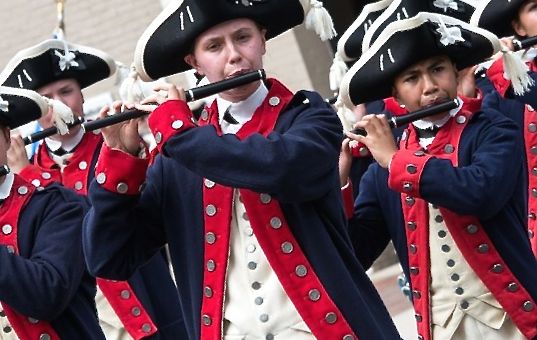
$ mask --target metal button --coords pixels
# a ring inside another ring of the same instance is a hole
[[[204,314],[203,316],[202,314],[202,321],[203,325],[207,326],[211,325],[212,321],[210,317],[209,316]]]
[[[531,105],[527,104],[526,105],[526,109],[527,107],[528,111],[532,111],[531,112],[535,111],[535,110]]]
[[[247,213],[248,212],[244,212],[242,215],[242,217],[245,221],[249,221],[249,217]]]
[[[407,172],[411,174],[415,174],[417,172],[417,168],[416,165],[412,164],[408,164],[406,168]]]
[[[534,308],[534,304],[530,301],[525,301],[522,306],[523,310],[527,312],[529,312],[533,310]]]
[[[207,215],[210,216],[214,216],[216,214],[217,210],[215,206],[211,204],[207,205],[207,206],[205,210]]]
[[[531,192],[533,197],[537,197],[537,189],[536,188],[532,188]]]
[[[414,155],[420,157],[424,156],[425,154],[426,153],[422,150],[419,150],[415,152]]]
[[[406,183],[404,183],[403,186],[403,190],[407,192],[413,191],[412,190],[412,184],[408,182]]]
[[[528,126],[528,131],[532,133],[535,133],[537,130],[537,125],[534,123],[530,123]]]
[[[342,339],[343,340],[355,340],[354,336],[349,334],[345,335]]]
[[[215,270],[216,266],[216,264],[214,260],[211,259],[207,261],[206,266],[206,267],[209,272],[213,272]]]
[[[251,270],[255,270],[257,267],[257,263],[252,261],[250,261],[249,263],[248,261],[247,267]]]
[[[462,115],[460,115],[456,117],[456,122],[459,124],[464,124],[466,121],[466,117]]]
[[[39,340],[49,340],[51,339],[50,335],[46,333],[43,333],[39,336]]]
[[[445,238],[447,236],[447,232],[444,230],[439,230],[438,233],[437,233],[440,238]]]
[[[213,296],[213,291],[209,286],[205,286],[207,287],[204,287],[204,293],[205,297],[210,298]]]
[[[259,290],[261,287],[261,283],[260,283],[256,281],[251,284],[252,289],[257,290]]]
[[[508,291],[512,292],[516,292],[518,289],[519,288],[517,283],[513,282],[512,282],[508,284],[507,289]]]
[[[282,252],[286,254],[290,254],[293,250],[293,246],[292,243],[288,242],[283,242],[281,246]]]
[[[87,162],[83,161],[81,161],[78,166],[79,166],[79,169],[82,170],[86,170],[88,166]]]
[[[212,181],[208,179],[204,179],[204,183],[205,187],[209,188],[213,188],[215,186],[215,182]]]
[[[419,273],[419,268],[417,267],[410,267],[409,272],[410,270],[411,275],[418,275]]]
[[[265,340],[274,340],[274,335],[270,333],[269,333],[265,336]]]
[[[537,176],[537,167],[533,167],[531,173],[532,171],[532,175]]]
[[[39,323],[39,320],[31,317],[28,317],[28,321],[32,324],[36,324]]]
[[[4,310],[0,310],[0,317],[5,317],[6,315]]]
[[[105,173],[102,172],[100,173],[96,176],[96,180],[98,184],[102,184],[101,185],[105,183],[106,179],[106,177]]]
[[[281,228],[282,224],[281,220],[277,217],[272,217],[270,221],[270,224],[273,229],[277,229]]]
[[[417,246],[415,244],[411,244],[410,246],[409,244],[409,251],[411,254],[415,254],[417,251]]]
[[[415,314],[415,318],[417,322],[422,322],[422,318],[423,319],[421,315],[419,314]]]
[[[418,335],[418,340],[424,340],[424,337],[422,335]]]
[[[408,195],[405,199],[407,205],[411,206],[415,203],[415,199],[413,197],[409,196]]]
[[[269,99],[269,105],[274,106],[272,107],[279,105],[280,101],[280,98],[279,98],[275,96],[274,96]]]
[[[156,132],[154,136],[155,142],[158,144],[160,144],[162,141],[163,136],[162,136],[161,132]]]
[[[328,312],[325,317],[325,321],[330,324],[334,324],[337,320],[337,315],[333,312]]]
[[[254,302],[256,305],[260,305],[263,304],[263,300],[264,301],[262,297],[256,297],[254,301]]]
[[[47,180],[51,178],[51,174],[48,172],[43,172],[41,175],[43,179]]]
[[[74,188],[79,191],[80,190],[84,189],[83,188],[83,183],[81,181],[78,181],[74,184]]]
[[[528,236],[531,240],[534,236],[534,231],[532,230],[528,230]]]
[[[478,229],[477,225],[471,224],[467,226],[467,229],[466,227],[468,233],[473,234],[477,233]]]
[[[122,290],[120,294],[121,298],[124,299],[129,299],[131,295],[129,291],[127,290]]]
[[[307,268],[303,265],[297,265],[295,269],[295,274],[299,277],[303,277],[307,275]]]
[[[413,297],[417,299],[420,299],[421,297],[421,293],[417,290],[413,290],[412,293]]]
[[[453,273],[455,274],[452,274],[450,278],[451,278],[452,281],[457,281],[461,278],[460,277],[457,273]]]
[[[500,273],[503,272],[503,266],[500,264],[494,264],[492,268],[492,272],[496,273]]]
[[[444,151],[445,153],[449,154],[453,153],[455,149],[453,145],[449,144],[447,144],[446,146],[445,144]]]
[[[216,235],[212,232],[208,232],[206,235],[206,242],[209,244],[214,244],[216,241]]]
[[[455,261],[451,259],[450,258],[447,262],[447,266],[450,267],[454,267],[455,265]]]
[[[532,212],[528,214],[528,218],[532,220],[535,220],[536,218],[536,214]]]
[[[31,181],[31,184],[36,187],[42,186],[41,185],[41,183],[39,179],[35,179]]]
[[[271,195],[265,193],[261,193],[263,194],[260,194],[260,200],[263,204],[267,204],[271,202]]]
[[[131,310],[131,314],[134,316],[138,316],[141,315],[141,311],[139,307],[133,307]]]
[[[151,330],[151,325],[147,323],[144,323],[142,326],[142,331],[145,333],[149,333]]]
[[[269,319],[269,318],[268,314],[262,314],[259,316],[259,320],[264,323],[268,321]]]
[[[477,249],[479,253],[487,253],[489,249],[489,246],[486,244],[480,244]]]
[[[441,246],[442,251],[447,253],[448,252],[451,250],[449,246],[445,244]]]
[[[369,155],[370,154],[368,149],[366,149],[368,148],[363,146],[359,148],[358,152],[360,156],[364,157]]]
[[[6,326],[3,328],[3,332],[6,333],[7,333],[11,332],[12,328],[10,326]]]
[[[442,223],[444,220],[442,216],[440,215],[436,215],[435,217],[435,221],[438,223]]]
[[[308,296],[311,301],[317,301],[319,300],[321,295],[319,290],[315,289],[311,289],[308,293]]]
[[[206,120],[208,119],[208,114],[207,110],[203,109],[200,115],[200,118],[205,121]]]
[[[455,293],[458,295],[462,295],[464,293],[464,289],[462,287],[458,287],[455,289]]]
[[[462,300],[460,304],[460,307],[463,309],[467,309],[469,306],[469,302],[465,300]]]
[[[13,227],[10,224],[6,224],[2,226],[2,233],[6,235],[12,234],[10,233],[13,231]]]
[[[535,155],[536,153],[537,155],[537,146],[532,146],[530,150],[531,153]]]
[[[14,246],[10,245],[8,245],[6,246],[8,253],[13,254],[15,253],[15,249]]]
[[[120,182],[119,184],[118,182],[116,189],[118,193],[122,194],[126,194],[128,191],[128,185],[126,183],[122,182]]]
[[[253,244],[249,244],[246,249],[247,251],[247,252],[251,253],[255,252],[256,248],[257,247]]]
[[[416,230],[416,223],[412,221],[409,221],[407,224],[408,229],[412,231]]]
[[[253,229],[251,227],[247,227],[246,229],[245,227],[245,234],[248,236],[252,236],[253,234]]]
[[[19,190],[17,190],[20,195],[26,195],[28,192],[28,188],[26,186],[22,186],[17,189]]]
[[[171,126],[172,126],[173,129],[177,130],[181,128],[184,124],[182,120],[176,120],[174,121],[173,121]]]

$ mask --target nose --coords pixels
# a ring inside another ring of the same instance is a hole
[[[228,60],[229,64],[235,64],[242,60],[242,56],[236,45],[232,42],[228,42],[227,44],[228,54]]]
[[[423,75],[423,91],[424,95],[429,95],[434,94],[437,90],[438,92],[438,86],[435,80],[431,75],[427,74]]]

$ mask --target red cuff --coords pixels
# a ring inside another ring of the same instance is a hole
[[[351,153],[354,158],[363,158],[371,156],[371,154],[368,148],[362,143],[357,142],[359,143],[358,144],[350,148],[351,149]]]
[[[32,183],[36,187],[45,187],[55,182],[61,183],[61,179],[60,175],[58,171],[51,171],[32,164],[29,164],[20,171],[19,175],[28,182]]]
[[[345,212],[345,214],[347,218],[348,219],[352,218],[354,213],[354,201],[352,183],[350,179],[349,179],[344,187],[341,188],[341,192],[343,200],[343,204]]]
[[[502,97],[504,97],[507,91],[511,85],[511,81],[505,78],[504,73],[504,69],[503,62],[501,58],[499,58],[490,66],[486,73],[489,79],[493,84],[495,88]]]
[[[132,195],[139,194],[142,186],[145,180],[149,159],[140,159],[122,151],[109,148],[106,144],[103,144],[96,168],[95,173],[95,179],[101,186],[109,191],[116,193]]]
[[[476,97],[467,97],[460,94],[459,95],[463,101],[463,109],[473,112],[479,111],[481,107],[483,96],[482,91],[478,88],[476,88]]]
[[[419,186],[421,175],[426,164],[433,156],[427,154],[422,150],[413,151],[407,150],[400,150],[395,153],[390,163],[388,183],[390,189],[399,192],[403,192],[411,196],[420,197],[420,193]]]
[[[169,100],[161,105],[150,114],[148,121],[148,123],[157,144],[157,147],[160,152],[169,138],[178,133],[189,129],[195,127],[195,125],[192,121],[192,114],[186,102],[181,100]]]

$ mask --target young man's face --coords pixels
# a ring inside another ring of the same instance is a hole
[[[9,149],[10,145],[10,129],[7,127],[0,124],[0,165],[7,165],[7,150]]]
[[[222,23],[211,28],[200,35],[195,42],[193,53],[185,57],[185,61],[196,69],[198,73],[205,75],[211,83],[235,76],[243,73],[263,68],[262,58],[265,53],[265,30],[260,30],[254,21],[247,19],[236,19]],[[252,93],[259,86],[257,82],[220,94],[222,97],[229,100],[226,96],[235,99],[243,100]]]
[[[537,35],[537,0],[528,0],[523,3],[518,12],[518,18],[512,22],[513,28],[517,34],[522,37],[532,37]]]
[[[48,98],[60,101],[72,109],[74,115],[79,117],[83,116],[83,103],[84,101],[82,92],[78,83],[75,79],[62,79],[64,80],[59,80],[46,85],[38,89],[37,92],[43,96]],[[53,126],[52,114],[49,110],[48,114],[39,119],[39,123],[44,129]]]
[[[407,110],[411,112],[440,103],[457,97],[457,70],[451,60],[446,56],[437,56],[417,63],[409,67],[400,74],[394,81],[393,95],[400,104],[404,104]],[[437,116],[430,117],[429,120],[435,120],[446,114],[442,113]]]

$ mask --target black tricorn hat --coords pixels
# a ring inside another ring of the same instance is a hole
[[[37,120],[48,112],[49,106],[43,97],[36,92],[30,90],[0,86],[0,124],[9,128],[14,129],[32,121]]]
[[[58,80],[70,78],[76,79],[82,89],[109,77],[115,72],[116,66],[115,61],[107,54],[99,50],[85,46],[72,44],[62,40],[50,39],[20,51],[10,60],[0,75],[0,85],[34,90]]]
[[[413,17],[420,12],[424,12],[437,13],[450,16],[469,23],[471,17],[475,10],[476,4],[479,0],[394,0],[390,5],[375,21],[363,38],[362,49],[365,52],[374,42],[382,31],[392,22]]]
[[[141,79],[145,81],[149,81],[189,70],[191,66],[184,61],[184,57],[190,53],[197,37],[210,28],[226,21],[241,18],[249,18],[267,30],[266,37],[270,39],[303,22],[306,15],[313,20],[316,15],[321,14],[323,19],[312,24],[321,38],[330,38],[335,34],[332,21],[320,2],[315,0],[173,0],[170,4],[159,14],[141,36],[136,47],[134,57],[134,65]],[[307,27],[311,20],[306,20]]]
[[[488,30],[500,37],[505,37],[514,35],[514,30],[511,23],[516,17],[520,8],[525,0],[482,0],[478,4],[470,22],[472,24]]]
[[[500,50],[500,44],[498,38],[493,34],[485,30],[449,16],[433,13],[422,12],[412,18],[394,22],[387,26],[374,43],[352,67],[343,79],[340,92],[340,98],[346,106],[350,108],[362,103],[383,99],[392,96],[392,89],[395,78],[406,69],[416,63],[432,57],[444,55],[450,57],[459,70],[480,63]]]

